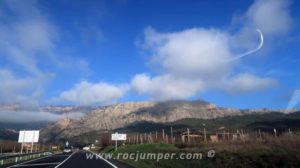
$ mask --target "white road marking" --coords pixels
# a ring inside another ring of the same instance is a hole
[[[47,165],[58,164],[61,162],[57,162],[53,163],[44,163],[32,164],[28,164],[16,166],[13,167],[21,167],[19,166],[23,167],[30,166],[34,166]]]
[[[57,168],[67,161],[69,159],[76,153],[79,151],[77,151],[73,153],[59,164],[54,168]]]
[[[91,151],[88,151],[96,155],[100,158],[106,162],[114,168],[119,168],[107,160],[105,159],[101,156]]]
[[[20,166],[20,165],[28,163],[34,161],[45,158],[53,156],[52,155],[51,153],[51,155],[43,157],[38,158],[24,162],[14,165],[13,165],[9,167],[6,168],[11,168]]]

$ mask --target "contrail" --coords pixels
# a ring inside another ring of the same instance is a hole
[[[260,43],[256,48],[242,54],[231,59],[231,61],[232,61],[242,58],[251,54],[261,49],[263,45],[264,41],[263,35],[260,29],[256,29],[256,30],[260,35]]]

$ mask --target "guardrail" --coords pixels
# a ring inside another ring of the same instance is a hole
[[[19,162],[33,159],[45,156],[52,155],[53,153],[48,151],[45,151],[41,152],[28,153],[22,154],[17,154],[2,156],[0,156],[0,166],[2,166],[8,164],[18,163]]]

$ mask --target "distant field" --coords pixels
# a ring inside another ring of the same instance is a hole
[[[159,160],[158,163],[155,159],[149,160],[143,160],[136,161],[128,159],[121,159],[122,161],[139,168],[154,168],[159,167],[166,168],[170,168],[174,167],[179,168],[197,168],[202,167],[213,168],[217,167],[240,168],[267,167],[273,168],[292,167],[300,167],[300,138],[295,136],[291,138],[285,137],[272,138],[274,137],[266,138],[262,140],[248,141],[223,142],[193,145],[175,144],[162,144],[164,143],[149,144],[151,143],[130,145],[120,147],[116,153],[112,147],[107,147],[111,150],[106,150],[106,152],[111,152],[116,156],[120,153],[145,153],[176,153],[177,156],[182,153],[202,153],[203,155],[202,159],[179,160],[175,159],[171,160]],[[215,157],[209,158],[206,153],[211,150],[215,150]]]

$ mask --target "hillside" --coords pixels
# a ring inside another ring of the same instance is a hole
[[[232,116],[206,120],[204,119],[188,118],[172,122],[161,124],[163,123],[145,122],[139,122],[131,124],[123,128],[116,129],[115,131],[122,132],[128,132],[126,133],[135,132],[143,133],[146,132],[150,132],[164,129],[168,132],[172,126],[174,130],[181,131],[184,129],[189,128],[196,130],[201,130],[204,128],[203,125],[204,124],[207,131],[212,132],[218,131],[220,127],[224,127],[227,130],[232,130],[241,129],[249,131],[254,131],[259,129],[262,131],[272,132],[275,127],[279,131],[286,131],[290,128],[292,130],[300,130],[300,112],[290,113],[292,114],[287,114],[276,112],[271,112],[269,113],[259,113],[247,114],[239,116]]]
[[[46,139],[50,141],[55,141],[66,138],[70,138],[94,131],[98,131],[113,130],[126,127],[136,123],[144,122],[159,123],[163,124],[178,121],[185,119],[200,119],[204,120],[221,118],[225,117],[236,116],[259,113],[259,114],[272,112],[266,109],[258,110],[244,110],[224,108],[217,107],[216,105],[200,100],[195,101],[179,101],[157,102],[147,102],[125,103],[121,103],[113,105],[97,108],[93,110],[85,116],[79,120],[66,120],[60,121],[43,129],[41,135]],[[144,129],[146,127],[140,127]]]

